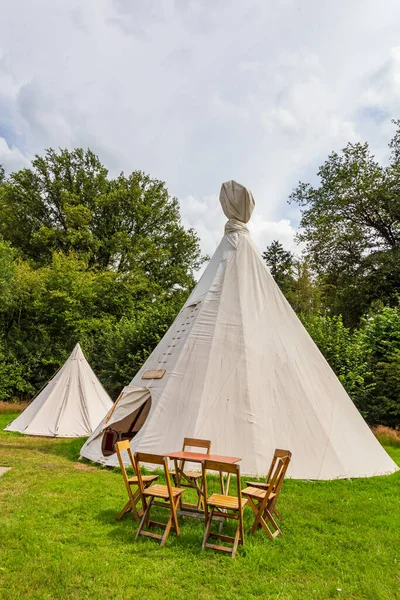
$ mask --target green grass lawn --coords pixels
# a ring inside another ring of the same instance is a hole
[[[209,550],[201,551],[204,523],[196,519],[181,519],[181,537],[172,534],[162,550],[154,540],[143,538],[133,541],[137,525],[130,514],[118,523],[115,517],[127,500],[121,473],[76,461],[83,441],[27,437],[1,431],[16,415],[0,414],[0,465],[13,467],[0,480],[0,598],[9,600],[25,598],[50,599],[218,599],[222,600],[260,598],[298,599],[353,598],[377,600],[400,597],[400,472],[391,476],[349,481],[315,482],[285,481],[278,507],[284,517],[282,527],[284,535],[271,542],[261,530],[252,538],[248,534],[234,561],[227,555]],[[400,465],[400,448],[388,447],[388,452]],[[252,512],[246,508],[246,534],[252,522]],[[191,490],[184,495],[191,500]]]

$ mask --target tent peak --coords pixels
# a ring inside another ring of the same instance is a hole
[[[77,343],[74,347],[72,352],[69,358],[71,359],[84,358],[85,358],[81,347],[79,343]]]
[[[255,203],[252,193],[243,185],[233,180],[222,183],[220,194],[220,202],[225,215],[229,218],[225,228],[225,232],[240,231],[248,231],[245,225],[249,220],[254,209]]]

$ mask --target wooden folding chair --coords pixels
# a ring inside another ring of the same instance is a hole
[[[276,458],[274,469],[271,475],[267,489],[262,489],[258,487],[251,486],[242,490],[242,494],[248,499],[249,505],[252,509],[255,515],[255,519],[250,532],[252,535],[260,527],[264,529],[268,536],[273,539],[282,532],[275,520],[273,513],[290,460],[290,456],[280,457]]]
[[[278,458],[286,459],[287,456],[290,463],[292,453],[288,450],[276,449],[267,474],[264,482],[245,481],[247,486],[259,488],[264,490],[268,489],[275,466]],[[283,520],[281,515],[276,508],[276,504],[279,494],[279,490],[273,490],[276,494],[276,499],[273,508],[273,512],[278,519]],[[281,482],[281,486],[283,482],[283,478]]]
[[[140,499],[140,493],[138,480],[133,456],[129,440],[124,440],[116,443],[115,448],[123,477],[128,494],[129,500],[117,517],[118,521],[126,514],[131,511],[134,515],[136,520],[139,521],[141,511],[138,511],[137,506]],[[123,450],[126,450],[134,473],[133,477],[128,476],[122,456]],[[147,476],[142,476],[142,479],[144,487],[148,487],[152,483],[158,479],[158,475],[151,475]],[[136,485],[137,489],[134,491],[132,490]]]
[[[174,528],[176,535],[180,535],[177,515],[176,511],[183,489],[171,486],[170,477],[167,458],[159,455],[143,453],[135,453],[136,472],[138,476],[140,493],[144,510],[135,539],[140,535],[151,537],[160,540],[160,546],[164,546],[169,535],[172,526]],[[162,466],[164,470],[166,485],[154,484],[146,488],[141,475],[140,462],[149,463]],[[150,510],[152,506],[158,506],[169,509],[171,514],[166,524],[150,520]],[[145,524],[148,528],[153,526],[164,528],[163,535],[157,534],[144,529]],[[158,499],[163,501],[159,503]]]
[[[213,549],[230,553],[233,559],[237,550],[238,544],[244,544],[243,510],[248,500],[242,498],[241,492],[240,473],[240,467],[236,464],[229,464],[221,462],[209,460],[205,460],[202,464],[203,485],[205,504],[206,527],[202,547],[203,549],[207,547]],[[207,483],[206,474],[207,470],[212,470],[235,475],[237,484],[237,495],[233,496],[222,494],[212,494],[208,499],[207,494]],[[232,519],[237,521],[237,529],[234,537],[225,535],[221,533],[211,532],[212,521],[215,516],[221,519]],[[208,543],[210,537],[216,538],[225,542],[231,542],[234,544],[230,547]]]
[[[179,486],[183,488],[195,488],[197,492],[198,498],[197,509],[204,508],[203,504],[202,489],[201,484],[202,472],[190,471],[184,471],[184,462],[183,460],[178,463],[178,472],[171,472],[175,486]],[[187,451],[188,448],[205,448],[205,454],[209,454],[211,447],[211,441],[193,438],[186,438],[185,436],[183,444],[182,451]]]

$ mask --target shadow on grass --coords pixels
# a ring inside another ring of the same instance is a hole
[[[119,521],[116,520],[116,511],[109,509],[100,511],[96,516],[96,520],[103,525],[113,526],[113,528],[107,532],[107,536],[111,539],[116,540],[122,545],[126,544],[133,547],[142,555],[150,555],[159,549],[163,551],[168,548],[174,548],[174,550],[178,550],[186,555],[190,555],[194,558],[205,557],[210,554],[210,551],[203,552],[202,548],[202,544],[205,528],[205,522],[201,519],[179,516],[180,535],[176,536],[175,532],[172,529],[166,543],[165,548],[160,548],[159,541],[141,536],[137,539],[135,539],[136,534],[139,524],[130,512]],[[154,507],[151,518],[159,522],[166,522],[169,516],[169,511]],[[229,522],[224,524],[223,533],[234,536],[237,523]],[[152,526],[151,531],[162,535],[164,529]],[[219,522],[214,522],[212,530],[216,532],[219,531]]]
[[[80,456],[80,451],[83,445],[87,439],[85,436],[81,438],[73,438],[67,439],[57,438],[58,443],[55,445],[48,448],[47,451],[53,454],[68,459],[66,460],[74,461],[78,460]]]
[[[71,461],[76,461],[80,455],[80,450],[86,438],[62,439],[58,438],[56,443],[51,442],[57,438],[40,438],[38,436],[34,436],[35,441],[39,438],[41,440],[46,439],[46,443],[31,445],[33,436],[27,436],[13,433],[10,437],[10,444],[7,440],[0,443],[0,448],[4,448],[6,450],[23,450],[27,452],[30,450],[46,454],[51,454],[65,458]]]
[[[122,523],[128,520],[132,520],[133,523],[137,523],[131,513],[129,513],[123,517],[119,522],[116,519],[118,513],[112,509],[101,510],[96,516],[96,520],[104,524],[118,523]]]

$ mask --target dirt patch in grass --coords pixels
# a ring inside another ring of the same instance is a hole
[[[373,433],[382,444],[396,447],[400,447],[400,431],[383,425],[378,425],[372,428]]]
[[[84,463],[77,463],[72,465],[75,470],[81,471],[92,472],[97,470],[97,467],[91,466]]]
[[[6,402],[4,401],[0,401],[0,414],[19,413],[23,411],[27,407],[29,403],[28,401],[22,402],[14,402],[10,401]]]

